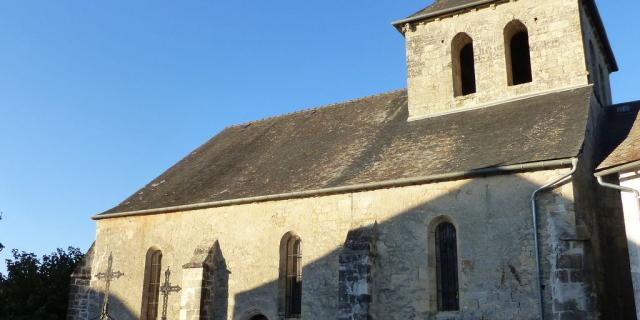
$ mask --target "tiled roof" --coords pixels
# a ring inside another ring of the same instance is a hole
[[[230,127],[224,130],[119,205],[104,213],[118,213],[312,190],[471,170],[491,167],[573,157],[577,155],[583,143],[591,94],[590,86],[511,102],[501,105],[408,122],[407,91],[398,91]]]
[[[639,114],[640,108],[640,101],[629,103],[621,104],[609,107],[604,129],[602,134],[606,137],[605,150],[605,158],[598,167],[598,171],[604,170],[636,161],[640,161],[640,118]]]
[[[441,12],[446,12],[457,8],[464,7],[472,7],[478,4],[499,1],[497,0],[493,1],[481,0],[435,0],[432,4],[425,8],[406,18],[408,19],[425,16]]]

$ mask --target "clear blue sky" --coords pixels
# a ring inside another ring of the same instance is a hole
[[[404,43],[402,37],[390,25],[391,21],[402,18],[427,5],[429,0],[220,1],[206,0],[171,1],[167,0],[51,1],[3,1],[0,5],[0,210],[5,213],[0,225],[0,241],[7,246],[40,254],[71,245],[86,249],[94,239],[95,227],[89,217],[117,204],[223,128],[228,125],[324,104],[405,87]],[[616,102],[640,99],[637,82],[640,69],[638,34],[640,27],[640,2],[636,0],[599,1],[600,8],[621,70],[612,77],[614,98]],[[8,255],[6,250],[0,256],[3,261]]]

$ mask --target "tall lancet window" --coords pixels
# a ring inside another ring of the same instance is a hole
[[[452,65],[453,73],[454,93],[455,97],[468,95],[476,92],[475,65],[474,56],[473,41],[471,37],[465,33],[460,33],[453,38],[452,45]]]
[[[436,227],[435,234],[437,286],[438,311],[455,311],[459,310],[459,295],[458,272],[457,243],[457,236],[455,226],[448,222],[443,222]]]
[[[509,23],[505,28],[504,32],[506,56],[508,83],[511,86],[532,82],[532,74],[530,48],[528,31],[526,27],[522,22],[516,20]]]
[[[281,246],[281,277],[284,287],[283,311],[286,318],[299,318],[301,315],[302,289],[302,243],[301,238],[294,234],[289,233],[282,239]]]
[[[158,310],[159,292],[162,269],[162,251],[155,249],[150,249],[147,254],[146,260],[144,280],[143,293],[142,297],[143,297],[141,312],[141,320],[156,320],[158,317]]]

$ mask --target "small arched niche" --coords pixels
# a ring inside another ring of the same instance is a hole
[[[531,58],[529,40],[529,35],[527,27],[520,20],[514,20],[507,24],[504,30],[504,41],[508,82],[509,86],[519,85],[532,82],[532,75]]]
[[[473,43],[472,37],[465,33],[460,33],[453,38],[451,47],[454,94],[455,97],[464,96],[471,94],[476,93],[475,62]]]

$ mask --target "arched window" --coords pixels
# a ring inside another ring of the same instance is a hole
[[[300,237],[291,232],[285,235],[282,240],[280,250],[281,255],[280,264],[280,285],[282,297],[281,304],[281,312],[288,318],[299,318],[301,314],[302,290],[302,242]]]
[[[255,315],[257,316],[253,316],[250,320],[268,320],[268,318],[266,316],[262,315]]]
[[[299,317],[301,313],[302,276],[302,269],[301,260],[302,256],[301,247],[301,240],[297,237],[291,237],[287,246],[287,306],[286,311],[287,317]]]
[[[159,295],[160,281],[162,270],[161,261],[162,263],[162,251],[155,249],[150,249],[147,254],[145,268],[142,305],[141,320],[157,320]]]
[[[435,234],[435,240],[437,284],[437,293],[438,311],[455,311],[459,310],[459,295],[458,272],[457,243],[457,239],[456,230],[453,224],[448,222],[442,222],[436,227]]]
[[[453,38],[452,45],[452,64],[454,88],[454,96],[465,96],[476,92],[475,66],[474,57],[473,40],[465,33],[460,33]]]
[[[504,32],[506,56],[508,83],[511,86],[532,82],[532,73],[530,51],[528,31],[526,27],[522,22],[516,20],[509,23],[505,28]]]

